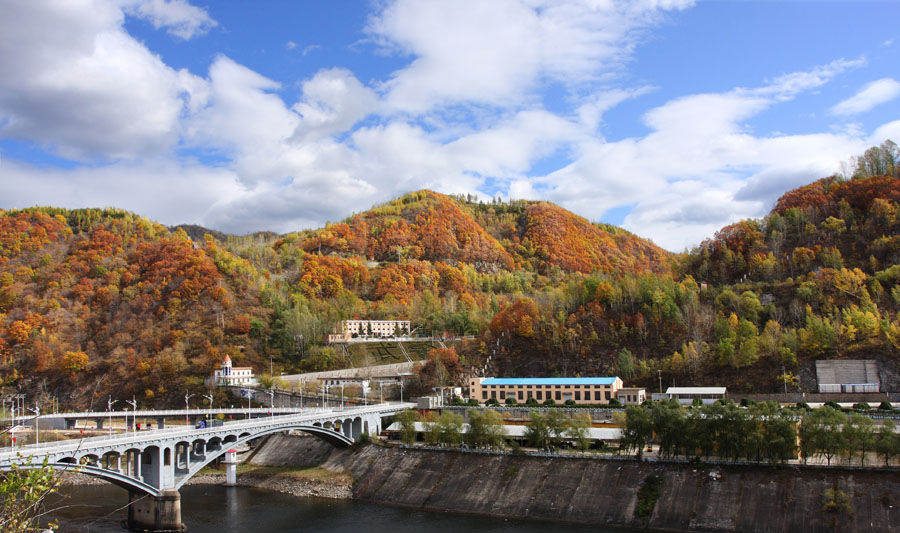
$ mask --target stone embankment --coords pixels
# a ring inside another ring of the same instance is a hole
[[[354,479],[353,498],[418,509],[665,531],[701,531],[813,533],[839,531],[852,533],[897,531],[900,526],[900,475],[896,471],[854,470],[788,467],[776,468],[753,466],[714,467],[576,458],[552,458],[515,455],[428,451],[367,446],[358,451],[332,455],[323,468],[348,471]],[[833,512],[825,511],[829,490],[836,501]]]

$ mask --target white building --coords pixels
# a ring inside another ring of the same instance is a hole
[[[392,338],[402,336],[406,336],[410,334],[410,321],[406,320],[345,320],[341,322],[341,332],[328,335],[328,342],[346,342],[353,338]]]
[[[256,379],[254,375],[251,367],[233,367],[230,357],[227,354],[220,368],[214,371],[214,381],[216,385],[221,386],[246,385],[251,385],[256,383]]]
[[[687,405],[692,404],[694,400],[699,399],[704,404],[711,404],[720,399],[724,399],[726,394],[726,387],[669,387],[664,395],[666,399],[674,399],[678,400],[680,404]]]

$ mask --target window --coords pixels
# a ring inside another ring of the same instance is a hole
[[[519,390],[521,391],[518,391],[518,400],[522,400],[523,398],[523,391]]]
[[[496,399],[496,391],[491,391],[491,399]]]
[[[536,399],[540,401],[541,400],[543,400],[543,392],[541,391],[537,391],[536,394]]]
[[[574,394],[575,395],[574,398],[576,401],[580,401],[581,399],[581,392],[579,391],[575,391]]]
[[[506,398],[506,391],[504,390],[500,390],[499,393],[499,397],[502,401],[503,400]]]
[[[488,391],[484,390],[482,392],[482,399],[487,399],[487,392]]]
[[[597,390],[594,394],[594,399],[596,400],[600,400],[602,399],[602,395],[601,391]]]
[[[555,400],[561,400],[561,393],[558,389],[555,393]]]
[[[609,401],[611,397],[610,392],[611,391],[605,391],[605,398],[608,402]]]

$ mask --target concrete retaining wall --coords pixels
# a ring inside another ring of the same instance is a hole
[[[323,467],[350,471],[354,480],[353,497],[364,500],[419,509],[487,515],[669,531],[791,532],[888,532],[900,529],[900,474],[894,471],[877,471],[750,467],[739,466],[720,468],[633,462],[426,451],[371,446],[332,455]],[[640,487],[651,475],[659,477],[659,498],[648,518],[636,517]],[[851,511],[832,513],[824,511],[825,491],[836,487],[850,498]]]

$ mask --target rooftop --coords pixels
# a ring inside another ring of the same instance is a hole
[[[669,387],[665,393],[670,395],[674,394],[720,394],[724,395],[726,392],[726,387]]]
[[[584,378],[487,378],[482,381],[482,385],[612,385],[618,377],[586,377]]]

